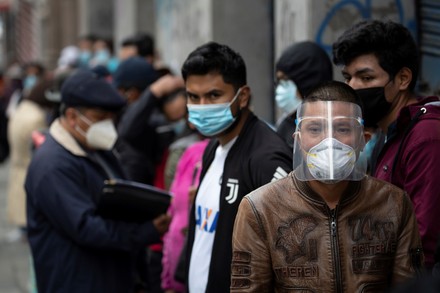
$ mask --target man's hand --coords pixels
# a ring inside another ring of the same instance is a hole
[[[174,76],[169,74],[160,78],[156,81],[150,86],[150,90],[153,94],[155,97],[160,98],[169,94],[170,94],[180,88],[184,88],[184,83],[183,79],[179,76]]]
[[[153,224],[161,236],[162,235],[168,231],[169,225],[171,221],[171,216],[167,214],[162,214],[153,220]]]

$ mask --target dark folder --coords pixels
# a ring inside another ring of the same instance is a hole
[[[98,214],[105,218],[130,222],[143,222],[151,220],[162,214],[166,213],[171,200],[171,195],[167,192],[149,185],[136,182],[118,179],[112,179],[104,181],[104,186],[101,194],[98,200]]]

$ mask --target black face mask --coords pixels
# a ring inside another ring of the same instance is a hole
[[[369,127],[377,127],[377,123],[388,113],[391,107],[391,103],[386,100],[384,91],[384,87],[374,87],[361,89],[356,90],[357,93],[363,105],[363,109],[364,126]]]

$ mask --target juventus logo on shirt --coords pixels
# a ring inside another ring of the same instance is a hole
[[[229,178],[227,182],[226,186],[230,188],[228,196],[225,198],[228,203],[231,204],[232,204],[237,200],[239,187],[238,180],[236,179]]]

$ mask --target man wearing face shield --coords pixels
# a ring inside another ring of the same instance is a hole
[[[28,237],[34,262],[38,292],[134,292],[134,287],[139,278],[136,271],[136,262],[145,245],[159,242],[161,236],[167,229],[170,219],[167,215],[162,215],[152,221],[139,224],[112,220],[102,217],[97,213],[96,198],[101,193],[105,180],[111,178],[124,178],[119,164],[111,151],[117,138],[117,134],[112,120],[116,114],[125,104],[124,100],[109,83],[87,70],[79,70],[65,81],[61,90],[62,109],[60,118],[54,121],[43,145],[38,148],[31,162],[25,184],[27,203]]]
[[[435,246],[440,237],[440,227],[437,216],[440,205],[440,102],[438,97],[420,97],[415,94],[415,90],[419,68],[418,48],[409,30],[402,25],[394,22],[362,21],[345,31],[333,45],[333,57],[335,64],[342,65],[342,73],[347,84],[356,90],[362,101],[365,125],[378,129],[378,141],[372,155],[371,174],[375,177],[394,184],[407,192],[413,203],[421,235],[427,268],[433,268]]]
[[[195,293],[202,292],[228,292],[230,285],[230,273],[232,252],[231,241],[233,225],[240,201],[248,193],[267,183],[285,177],[291,170],[291,152],[283,140],[250,110],[251,89],[247,84],[245,63],[241,56],[226,45],[210,42],[198,48],[191,53],[183,64],[182,71],[188,98],[187,104],[189,116],[188,120],[205,136],[212,138],[204,153],[199,187],[192,206],[188,230],[188,282],[189,292]]]
[[[360,292],[367,289],[372,292],[381,292],[413,276],[423,263],[423,255],[415,217],[410,200],[402,190],[390,184],[365,175],[366,165],[359,158],[365,144],[362,116],[355,91],[343,83],[333,81],[317,87],[306,98],[298,110],[294,150],[294,170],[285,178],[264,186],[246,196],[240,205],[235,223],[233,237],[233,255],[231,281],[231,292],[285,292],[285,290],[318,292]]]

